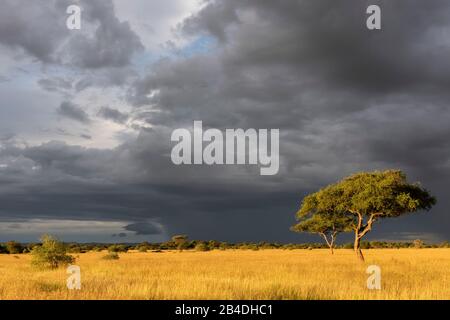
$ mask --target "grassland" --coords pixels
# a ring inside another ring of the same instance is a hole
[[[120,254],[120,260],[110,261],[100,259],[106,252],[78,254],[76,264],[82,268],[82,290],[67,290],[66,285],[67,275],[64,268],[55,270],[41,271],[34,269],[30,266],[30,256],[26,254],[16,255],[0,255],[0,299],[450,299],[450,249],[381,249],[365,250],[366,263],[357,262],[352,251],[341,249],[331,256],[327,250],[271,250],[249,251],[239,250],[200,252],[185,251],[181,252],[146,253],[134,252]],[[365,271],[369,264],[379,265],[382,270],[382,290],[368,290],[366,286],[367,275]]]

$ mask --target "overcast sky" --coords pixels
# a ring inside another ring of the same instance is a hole
[[[370,235],[370,239],[443,241],[450,240],[449,190],[450,180],[450,2],[446,0],[339,0],[223,0],[209,1],[187,0],[32,0],[0,0],[0,240],[36,241],[41,233],[52,233],[68,241],[138,242],[167,240],[172,234],[186,234],[193,239],[213,239],[227,241],[268,241],[291,242],[321,240],[288,231],[303,196],[354,172],[392,168],[402,169],[412,182],[419,181],[437,197],[439,204],[430,211],[379,223]],[[172,131],[177,128],[192,128],[194,120],[202,120],[204,127],[223,129],[230,128],[280,129],[280,170],[276,176],[260,176],[258,166],[175,166],[170,159]],[[382,30],[369,31],[366,27],[366,7],[376,3],[382,8]],[[66,8],[73,3],[82,7],[82,30],[68,30]]]

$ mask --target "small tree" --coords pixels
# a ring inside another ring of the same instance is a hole
[[[108,247],[108,251],[111,252],[117,253],[122,252],[127,252],[128,250],[127,246],[126,245],[118,244],[113,244]]]
[[[146,246],[137,246],[136,248],[139,252],[146,253],[148,251],[148,247]]]
[[[413,244],[414,248],[419,249],[423,248],[425,246],[424,242],[420,239],[415,239],[413,242]]]
[[[17,254],[22,253],[24,249],[21,244],[15,241],[10,241],[6,243],[6,248],[9,254]]]
[[[206,242],[201,241],[200,243],[199,241],[195,247],[195,250],[198,251],[210,251],[210,249]]]
[[[326,214],[330,219],[345,216],[351,221],[349,225],[355,233],[354,248],[355,252],[360,259],[364,260],[360,244],[363,237],[372,230],[374,223],[380,219],[397,217],[420,210],[430,210],[437,200],[430,195],[428,191],[422,188],[418,183],[412,184],[407,182],[405,174],[398,170],[385,170],[387,171],[364,172],[352,175],[335,184],[330,185],[304,198],[300,211],[302,215]]]
[[[146,252],[150,249],[151,245],[151,244],[147,242],[143,242],[139,244],[134,248],[140,252]]]
[[[32,256],[32,264],[37,267],[54,269],[59,267],[61,265],[67,265],[73,263],[75,259],[71,256],[67,254],[67,250],[66,246],[55,238],[50,235],[43,235],[40,240],[42,244],[34,247],[31,252]]]
[[[176,244],[178,250],[182,251],[183,249],[187,249],[186,248],[188,237],[185,235],[176,235],[172,237],[172,241]]]
[[[335,241],[338,233],[351,231],[349,219],[345,216],[324,215],[316,214],[312,216],[308,217],[302,216],[302,212],[299,210],[297,218],[301,221],[290,229],[293,231],[298,232],[304,232],[316,234],[320,235],[325,241],[330,249],[332,255],[334,251]]]
[[[104,260],[116,260],[120,259],[119,254],[116,252],[110,252],[101,258]]]

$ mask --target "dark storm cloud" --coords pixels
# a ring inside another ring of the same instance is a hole
[[[430,213],[395,219],[379,228],[379,235],[395,232],[435,234],[437,238],[450,238],[446,185],[450,182],[449,109],[450,59],[450,21],[447,16],[450,5],[446,0],[421,1],[409,0],[387,1],[323,1],[218,0],[206,3],[203,9],[180,25],[180,32],[187,37],[213,36],[217,44],[208,50],[182,58],[164,58],[155,64],[127,89],[126,98],[133,106],[132,121],[141,121],[137,128],[147,127],[135,138],[130,138],[115,149],[107,150],[81,148],[56,141],[32,147],[12,141],[1,142],[0,163],[5,165],[0,172],[0,214],[5,217],[43,216],[136,221],[128,231],[142,232],[144,221],[155,219],[171,234],[187,234],[191,237],[234,241],[245,240],[293,241],[302,238],[288,231],[303,195],[355,171],[394,168],[404,169],[412,181],[419,180],[438,197],[438,205]],[[193,120],[203,120],[205,127],[230,128],[280,128],[280,173],[272,177],[261,177],[255,166],[174,166],[170,159],[170,134],[174,128],[184,127],[191,128]],[[130,57],[119,50],[129,43],[111,45],[119,54],[113,59],[107,53],[75,60],[78,65],[95,69],[96,65],[120,65]],[[370,31],[365,27],[366,9],[368,4],[380,4],[382,11],[382,31]],[[119,36],[127,33],[128,27],[116,22],[106,4],[106,18],[93,9],[89,17],[121,29]],[[126,115],[109,108],[101,110],[98,116],[121,123],[126,121]],[[75,85],[81,90],[93,82],[87,78]],[[86,51],[94,54],[93,43]],[[46,208],[38,212],[33,208]]]
[[[308,78],[313,81],[318,72],[319,79],[334,87],[339,84],[361,90],[376,91],[380,90],[395,91],[402,87],[430,81],[441,85],[448,83],[450,63],[444,60],[449,47],[442,46],[443,31],[450,25],[443,7],[449,6],[444,0],[430,1],[426,5],[419,1],[358,1],[348,0],[331,2],[327,0],[311,1],[259,1],[257,6],[255,1],[233,1],[219,1],[208,6],[196,16],[186,20],[183,28],[186,33],[206,32],[217,38],[228,50],[224,57],[224,61],[234,75],[239,75],[242,66],[245,72],[257,67],[268,68],[285,65],[292,67],[291,72],[298,78],[302,72],[308,72]],[[368,31],[365,25],[366,18],[365,11],[369,4],[378,4],[382,7],[383,31]],[[430,56],[440,59],[441,64],[437,65],[428,63]]]
[[[60,116],[64,117],[83,123],[88,123],[91,121],[88,114],[79,106],[70,102],[66,101],[62,102],[57,110],[57,114]]]
[[[425,4],[419,1],[252,1],[214,1],[198,14],[186,20],[181,29],[190,35],[206,33],[218,39],[218,47],[212,52],[174,61],[163,60],[144,78],[137,82],[128,95],[135,106],[150,105],[163,111],[146,118],[147,122],[172,126],[186,126],[196,118],[213,127],[238,127],[281,128],[282,180],[286,189],[298,194],[334,180],[354,171],[398,167],[404,169],[414,179],[420,179],[440,196],[446,198],[439,186],[448,176],[450,154],[447,139],[449,114],[447,90],[450,78],[450,61],[446,58],[450,53],[448,32],[450,25],[445,12],[450,8],[446,1],[430,1]],[[382,31],[369,31],[365,26],[365,10],[369,4],[379,4],[382,9]],[[289,177],[297,177],[298,186],[290,185]],[[438,221],[437,214],[443,206],[438,206],[431,220]],[[448,227],[439,227],[439,232],[448,234]],[[441,217],[448,223],[449,218],[440,213]],[[211,214],[211,220],[218,219],[217,215]],[[267,209],[263,215],[271,216]]]
[[[132,231],[136,233],[136,235],[155,235],[160,234],[162,230],[157,226],[155,224],[146,222],[141,222],[143,223],[136,223],[130,224],[124,227],[124,229],[128,231]]]
[[[120,233],[116,234],[113,234],[112,237],[118,237],[122,238],[127,237],[127,234],[125,233]]]
[[[284,127],[296,126],[299,121],[309,121],[319,116],[333,118],[362,110],[373,105],[373,100],[388,94],[409,94],[413,88],[415,93],[443,94],[450,80],[450,62],[445,58],[448,54],[448,46],[442,46],[443,30],[449,26],[441,9],[448,6],[444,1],[432,1],[422,6],[424,14],[418,14],[417,9],[421,3],[400,1],[392,2],[379,2],[383,8],[383,31],[370,32],[365,26],[365,1],[345,1],[260,1],[257,6],[253,1],[219,1],[208,6],[196,16],[187,20],[184,26],[185,32],[207,32],[219,40],[219,48],[216,53],[205,57],[198,55],[184,61],[163,61],[153,69],[152,73],[138,82],[130,94],[130,101],[136,105],[155,104],[170,113],[161,115],[153,121],[160,123],[195,117],[207,113],[206,117],[231,122],[237,121],[259,123],[252,119],[262,120],[267,123],[267,118],[259,119],[261,114],[267,114],[275,109],[279,111],[276,117],[270,118],[270,123]],[[429,65],[430,57],[436,58],[439,63]],[[159,93],[148,97],[151,92]]]
[[[257,184],[265,182],[260,178],[256,177],[255,181],[249,180],[247,176],[229,169],[217,176],[217,169],[211,167],[206,172],[200,168],[175,168],[167,155],[167,146],[164,140],[168,133],[143,132],[137,140],[123,145],[113,150],[100,150],[69,146],[63,143],[53,142],[41,146],[24,148],[12,145],[1,151],[1,159],[10,165],[2,171],[0,193],[2,204],[0,212],[3,218],[29,218],[31,208],[45,208],[45,210],[31,215],[43,218],[56,217],[70,219],[103,219],[123,221],[123,219],[139,221],[153,219],[158,219],[161,225],[171,233],[178,233],[185,230],[194,236],[203,238],[214,237],[231,239],[235,236],[243,237],[247,234],[255,237],[261,229],[256,229],[251,232],[237,228],[231,233],[229,227],[236,222],[247,226],[257,213],[269,210],[276,214],[286,196],[283,189],[273,191],[270,187]],[[266,203],[257,200],[262,196],[274,197],[275,193],[277,200]],[[132,225],[130,231],[138,231],[138,225]],[[292,214],[282,215],[290,220]],[[21,161],[6,161],[13,158]],[[241,193],[242,188],[250,191]],[[227,176],[234,179],[224,180]],[[217,223],[212,223],[217,218]]]

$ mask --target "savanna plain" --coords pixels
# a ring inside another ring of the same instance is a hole
[[[0,299],[222,299],[442,299],[450,299],[450,249],[372,249],[364,251],[366,262],[357,261],[353,250],[342,249],[336,250],[333,256],[325,249],[303,250],[234,250],[202,252],[191,251],[135,252],[121,253],[119,260],[103,260],[104,252],[92,252],[77,254],[75,264],[81,267],[81,290],[68,290],[65,281],[69,277],[64,267],[53,270],[39,270],[30,265],[30,254],[0,255]],[[368,290],[366,283],[368,276],[366,270],[369,265],[377,265],[381,267],[382,290]]]

